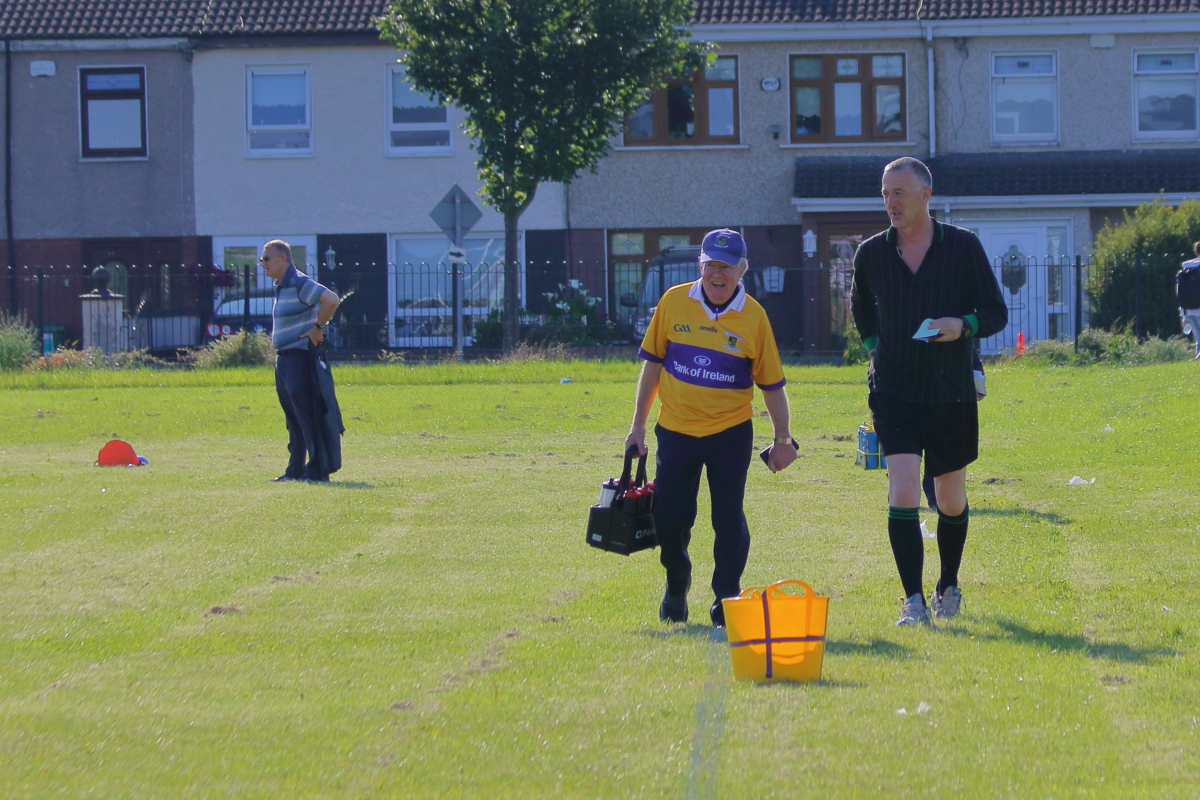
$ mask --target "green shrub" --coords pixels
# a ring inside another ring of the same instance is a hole
[[[0,311],[0,370],[18,370],[37,354],[37,332],[28,323],[22,313],[15,316]]]
[[[1179,325],[1174,278],[1182,262],[1194,257],[1193,243],[1200,240],[1200,202],[1186,199],[1177,207],[1167,206],[1158,201],[1140,206],[1115,226],[1105,226],[1097,235],[1093,253],[1093,264],[1087,281],[1091,298],[1092,324],[1102,328],[1111,328],[1132,321],[1135,294],[1140,294],[1141,333],[1162,337],[1170,336],[1179,331]]]
[[[862,364],[868,362],[868,354],[866,349],[855,326],[849,324],[846,334],[846,344],[844,353],[845,365],[851,365]]]
[[[1102,363],[1137,365],[1188,360],[1192,358],[1194,350],[1189,340],[1181,336],[1173,336],[1167,339],[1148,337],[1141,341],[1133,334],[1131,324],[1109,331],[1097,328],[1089,328],[1082,331],[1079,337],[1077,352],[1073,340],[1060,341],[1050,340],[1036,342],[1022,358],[1037,363],[1053,365],[1075,366]]]
[[[242,331],[218,339],[206,346],[187,351],[183,356],[184,360],[199,369],[214,369],[270,365],[274,364],[276,354],[269,333]]]

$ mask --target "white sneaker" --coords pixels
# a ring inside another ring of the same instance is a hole
[[[935,588],[931,598],[931,603],[934,616],[939,619],[951,619],[959,613],[962,599],[962,593],[958,586],[948,586],[944,592],[940,592]]]
[[[923,597],[920,593],[916,593],[903,600],[902,606],[896,626],[919,625],[932,626],[932,621],[930,610],[926,605]]]

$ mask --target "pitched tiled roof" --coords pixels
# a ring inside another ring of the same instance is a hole
[[[18,38],[85,38],[176,37],[222,34],[239,35],[328,33],[376,33],[372,19],[385,11],[388,0],[1,0],[0,5],[0,36]]]
[[[708,24],[859,22],[915,20],[920,7],[920,18],[926,20],[973,19],[1183,13],[1200,12],[1200,0],[923,0],[791,0],[696,0],[695,23]]]
[[[101,38],[265,34],[334,33],[371,33],[375,30],[371,20],[385,11],[388,0],[1,0],[0,5],[0,37],[27,38]],[[695,0],[694,24],[869,22],[916,19],[919,6],[921,19],[933,20],[1185,13],[1200,13],[1200,0],[923,0]]]
[[[936,196],[953,197],[1098,194],[1131,194],[1200,192],[1200,147],[1176,150],[1043,152],[962,154],[939,156],[926,160],[934,178],[934,192]],[[795,196],[801,198],[866,198],[879,196],[882,169],[892,157],[802,157],[796,159]]]

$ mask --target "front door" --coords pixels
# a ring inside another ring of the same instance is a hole
[[[1011,223],[961,223],[977,232],[990,261],[1009,312],[1006,330],[980,341],[982,354],[988,355],[1014,351],[1020,338],[1028,345],[1040,340],[1063,338],[1071,334],[1071,308],[1069,300],[1073,296],[1074,274],[1067,262],[1067,224],[1055,221],[1023,221]]]

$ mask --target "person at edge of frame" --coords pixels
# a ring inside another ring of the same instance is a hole
[[[1180,311],[1182,330],[1185,335],[1191,334],[1194,340],[1195,350],[1194,360],[1200,360],[1200,309],[1188,309],[1181,307]],[[1193,251],[1196,258],[1183,262],[1180,270],[1200,269],[1200,241],[1193,243]]]
[[[773,473],[785,469],[798,456],[790,433],[786,381],[771,325],[762,307],[749,295],[741,281],[748,267],[744,238],[735,230],[719,229],[705,234],[699,259],[699,280],[670,288],[658,303],[638,353],[644,363],[638,380],[632,424],[624,445],[646,455],[646,423],[656,396],[661,400],[655,432],[657,441],[654,516],[666,584],[658,615],[663,622],[687,622],[692,565],[688,554],[702,470],[706,472],[710,491],[714,565],[711,585],[715,598],[709,610],[713,627],[725,627],[722,599],[740,594],[740,581],[748,559],[750,536],[743,508],[746,479],[753,451],[752,402],[754,384],[759,387],[775,433],[766,462]]]
[[[338,308],[340,300],[336,294],[297,269],[292,262],[290,244],[276,238],[264,245],[260,259],[264,273],[275,283],[275,299],[272,310],[272,342],[277,352],[275,379],[278,398],[284,412],[289,438],[289,462],[284,474],[272,480],[279,482],[294,481],[328,482],[330,476],[323,465],[320,427],[323,423],[316,377],[316,362],[309,351],[324,342],[324,329]]]
[[[981,243],[971,231],[931,219],[928,208],[933,182],[926,164],[907,156],[887,164],[882,175],[882,198],[891,223],[888,229],[862,242],[855,255],[851,301],[852,316],[869,355],[868,400],[881,449],[888,455],[888,535],[905,595],[896,625],[931,625],[933,616],[949,620],[960,612],[962,597],[958,574],[965,545],[969,517],[964,468],[978,458],[978,421],[976,392],[972,372],[972,340],[1001,332],[1007,326],[1007,308]],[[922,457],[934,481],[938,510],[937,537],[942,571],[927,605],[923,587],[924,550],[919,520]],[[937,334],[924,340],[913,339],[926,319]]]
[[[975,339],[973,350],[973,376],[975,385],[977,402],[986,397],[986,379],[981,356],[979,342]],[[922,489],[927,500],[927,504],[932,512],[937,513],[937,506],[934,477],[926,470],[922,482]]]

